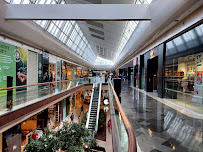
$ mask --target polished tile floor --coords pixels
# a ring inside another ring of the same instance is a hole
[[[123,83],[122,86],[121,99],[121,103],[124,110],[134,130],[136,137],[137,142],[142,152],[168,152],[172,151],[181,152],[185,152],[189,151],[196,152],[203,152],[203,141],[202,143],[203,135],[203,120],[189,117],[179,112],[156,100],[130,87],[130,84]]]

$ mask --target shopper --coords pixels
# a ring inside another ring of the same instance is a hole
[[[107,83],[108,77],[106,73],[105,76],[105,83]]]
[[[84,100],[84,96],[82,92],[81,96],[82,102],[82,104]]]
[[[107,126],[109,132],[110,134],[111,126],[111,119],[109,119]]]
[[[71,117],[70,115],[71,123],[75,122],[74,121],[74,114],[72,113]]]
[[[48,82],[49,80],[47,73],[48,72],[45,72],[43,78],[43,82]]]
[[[49,82],[53,82],[53,76],[51,72],[50,71],[50,75]],[[53,83],[49,84],[52,86],[53,86]]]
[[[84,111],[83,105],[81,106],[81,110],[80,114],[83,112],[84,115],[83,109]]]
[[[81,123],[81,118],[79,114],[78,119],[78,123]]]

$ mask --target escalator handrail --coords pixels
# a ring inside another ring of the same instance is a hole
[[[101,91],[102,83],[99,83],[99,95],[98,100],[97,113],[97,117],[96,121],[95,132],[99,131],[98,130],[98,123],[100,110],[101,98]]]
[[[113,91],[113,92],[116,102],[117,105],[122,119],[127,133],[128,135],[128,152],[137,152],[136,138],[134,132],[134,131],[124,111],[121,105],[118,97],[111,82],[110,81],[110,85]]]
[[[92,106],[92,102],[94,93],[94,86],[95,88],[94,83],[93,84],[92,91],[90,101],[89,108],[87,116],[86,128],[88,128],[89,124],[90,115]]]

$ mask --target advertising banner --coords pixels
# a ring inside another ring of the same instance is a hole
[[[16,86],[16,56],[15,51],[16,53],[16,47],[12,45],[7,44],[3,42],[0,42],[0,88],[5,88],[9,87]],[[12,108],[13,104],[13,90],[6,90],[0,92],[0,110],[2,110],[6,108]],[[8,79],[9,78],[11,79]]]
[[[26,50],[23,48],[17,47],[16,50],[16,73],[17,77],[16,80],[16,84],[17,86],[26,85],[27,83],[27,50]]]
[[[16,47],[12,45],[7,44],[3,42],[0,42],[0,88],[6,88],[7,86],[7,76],[13,76],[13,86],[16,86],[16,58],[15,60],[16,54],[15,55],[16,49]]]

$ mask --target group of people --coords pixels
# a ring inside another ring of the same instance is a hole
[[[43,76],[43,82],[53,82],[53,75],[50,71],[50,78],[47,72],[45,72]]]
[[[71,121],[72,124],[74,121],[74,114],[72,113],[70,117]],[[84,115],[84,108],[82,104],[80,114],[83,113]],[[78,123],[81,123],[81,116],[79,114],[78,119]]]

